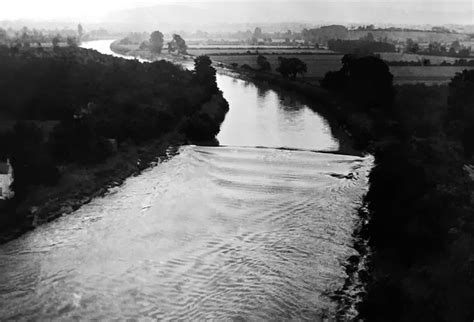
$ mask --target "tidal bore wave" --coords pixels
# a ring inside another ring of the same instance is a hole
[[[42,226],[16,240],[0,246],[0,319],[119,319],[134,318],[199,320],[206,319],[266,319],[301,319],[316,320],[336,315],[336,304],[330,295],[342,286],[345,280],[344,261],[354,253],[352,232],[357,221],[357,212],[367,187],[367,176],[372,159],[307,151],[249,148],[184,146],[176,156],[128,180],[119,188],[83,207],[74,213]]]

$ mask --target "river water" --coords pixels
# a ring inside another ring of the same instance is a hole
[[[352,233],[358,219],[357,212],[367,188],[367,174],[371,166],[370,158],[315,152],[309,150],[337,151],[339,146],[326,121],[298,100],[226,75],[218,75],[218,84],[231,106],[218,138],[221,147],[182,146],[176,155],[134,177],[71,214],[44,225],[0,247],[0,319],[38,320],[100,319],[260,320],[289,319],[320,320],[334,316],[338,305],[329,296],[342,286],[346,277],[343,265],[348,257],[354,254]],[[99,41],[85,44],[106,53],[110,42]]]

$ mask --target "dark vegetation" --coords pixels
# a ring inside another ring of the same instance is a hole
[[[435,56],[457,57],[464,58],[469,58],[470,54],[471,48],[462,46],[458,40],[454,41],[448,46],[439,42],[434,41],[429,43],[428,47],[422,50],[419,45],[410,38],[406,42],[406,51],[409,53],[428,55]]]
[[[265,56],[261,55],[258,55],[257,60],[257,64],[259,67],[261,71],[270,71],[271,69],[271,65],[270,63]]]
[[[423,59],[420,61],[386,61],[386,63],[390,66],[435,66],[437,65],[432,64],[430,60],[428,59]],[[458,59],[453,62],[450,62],[442,61],[438,66],[457,66],[474,67],[474,59],[466,60],[468,59]]]
[[[181,36],[177,34],[173,34],[172,39],[173,40],[168,43],[168,52],[171,53],[175,53],[183,55],[187,54],[187,46],[185,41]]]
[[[163,34],[159,31],[155,31],[151,33],[149,44],[149,48],[151,52],[160,54],[162,50],[164,43],[164,38]]]
[[[250,77],[299,93],[314,101],[329,107],[327,111],[350,133],[358,150],[370,152],[375,158],[375,165],[370,176],[370,189],[365,199],[370,221],[356,233],[360,241],[368,240],[372,253],[369,259],[369,271],[356,269],[360,259],[353,257],[348,265],[348,273],[357,275],[359,280],[367,284],[363,302],[359,307],[359,317],[368,321],[471,321],[474,316],[474,201],[473,195],[474,175],[474,71],[468,71],[455,75],[448,86],[427,86],[423,84],[394,86],[389,67],[379,57],[369,56],[344,55],[341,70],[327,73],[321,84],[323,88],[314,86],[302,79],[294,80],[254,70],[249,70]],[[356,241],[356,248],[364,255],[366,247],[359,247]],[[339,297],[343,304],[345,294]]]
[[[57,46],[61,43],[66,43],[69,45],[75,45],[81,42],[85,37],[84,29],[80,23],[75,30],[68,29],[58,30],[43,30],[29,29],[25,26],[19,30],[14,30],[10,28],[7,30],[0,28],[0,45],[14,48],[46,47],[49,45]]]
[[[146,63],[103,55],[95,51],[72,47],[38,51],[33,49],[17,51],[9,50],[0,53],[0,93],[2,100],[0,116],[14,125],[0,129],[0,160],[10,159],[14,170],[14,184],[15,197],[10,204],[19,205],[31,194],[48,186],[56,186],[64,174],[63,170],[74,165],[78,168],[89,168],[105,162],[114,154],[122,152],[121,147],[142,145],[173,131],[185,134],[188,140],[213,141],[228,107],[217,87],[215,72],[208,57],[198,57],[195,62],[195,71],[191,72],[165,61]],[[18,221],[18,212],[11,206],[8,214],[0,216],[0,227],[4,229]],[[43,124],[57,124],[47,129]]]
[[[351,103],[342,103],[339,111],[341,120],[353,135],[359,146],[374,154],[375,164],[370,176],[370,190],[365,198],[372,218],[361,236],[368,239],[374,253],[371,258],[370,273],[372,277],[364,303],[360,308],[360,316],[369,321],[468,321],[474,319],[474,206],[472,169],[474,150],[474,71],[465,71],[452,79],[448,87],[417,85],[392,86],[392,74],[383,61],[374,57],[356,57],[346,55],[343,59],[343,66],[340,71],[328,73],[321,85],[338,93]]]
[[[278,72],[285,78],[292,77],[294,80],[299,73],[302,77],[307,71],[307,64],[298,58],[291,57],[291,58],[282,57],[278,57],[279,65],[276,69],[277,73]]]

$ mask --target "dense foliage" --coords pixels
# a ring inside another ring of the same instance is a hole
[[[343,70],[328,74],[321,84],[327,87],[336,90],[355,104],[345,106],[346,123],[357,140],[375,155],[375,165],[370,176],[370,189],[366,198],[371,215],[367,236],[374,253],[371,263],[373,282],[369,284],[368,295],[361,311],[362,316],[369,321],[398,321],[402,320],[453,321],[473,320],[474,312],[472,305],[474,301],[474,264],[474,205],[472,195],[474,184],[469,175],[470,164],[474,163],[473,157],[474,115],[474,71],[465,71],[453,78],[448,88],[444,86],[406,85],[393,88],[387,66],[383,67],[383,62],[374,57],[354,59],[346,55]],[[356,92],[352,92],[351,79],[363,84]],[[356,76],[359,67],[367,71]],[[361,100],[359,90],[369,98]],[[391,88],[394,95],[390,96]]]
[[[182,55],[187,54],[187,48],[188,48],[185,41],[181,36],[177,34],[173,34],[173,38],[172,39],[168,44],[168,52],[171,53],[184,54]]]
[[[163,34],[159,31],[156,31],[152,32],[150,37],[149,44],[150,51],[154,53],[160,54],[162,50],[164,43],[164,38]]]
[[[261,55],[258,55],[257,58],[257,64],[259,67],[261,71],[267,71],[271,70],[271,65],[270,63],[265,56]]]
[[[307,64],[298,58],[294,58],[278,57],[279,65],[276,69],[276,71],[280,73],[284,78],[292,77],[294,80],[299,73],[302,77],[307,71]]]
[[[186,129],[190,119],[200,119],[195,115],[202,115],[202,106],[211,101],[217,101],[215,97],[220,94],[216,84],[215,71],[209,64],[201,63],[206,57],[198,58],[195,73],[164,61],[145,63],[102,55],[95,51],[77,48],[57,48],[47,51],[23,50],[18,53],[4,52],[0,58],[0,94],[3,98],[0,115],[16,126],[5,127],[0,133],[0,159],[10,158],[15,172],[15,188],[17,199],[24,197],[30,185],[45,184],[55,184],[58,178],[60,165],[66,163],[93,164],[104,160],[119,146],[124,142],[135,144],[156,138],[176,128]],[[220,122],[210,116],[198,129],[210,135],[204,139],[213,139]],[[227,105],[222,99],[216,109],[225,113]],[[206,125],[213,130],[207,131]]]

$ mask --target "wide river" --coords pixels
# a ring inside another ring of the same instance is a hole
[[[354,254],[352,233],[358,219],[357,212],[368,186],[367,174],[371,166],[371,159],[316,151],[338,152],[339,143],[332,135],[327,121],[296,99],[233,77],[218,74],[218,85],[231,106],[218,137],[221,147],[182,146],[176,155],[134,177],[71,214],[44,225],[0,247],[0,320],[59,320],[82,319],[114,320],[118,319],[211,320],[321,320],[333,317],[338,307],[330,295],[344,284],[346,274],[343,266],[348,257]],[[95,41],[83,45],[110,54],[110,41]]]

